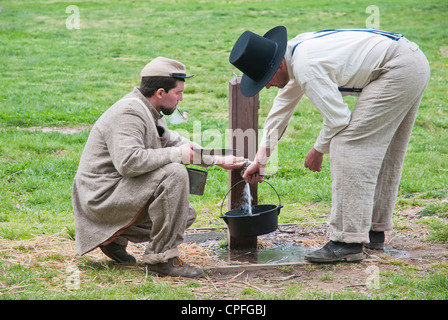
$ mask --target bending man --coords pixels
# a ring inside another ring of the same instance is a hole
[[[296,107],[303,95],[307,96],[323,117],[323,128],[305,159],[305,167],[320,172],[324,153],[330,154],[332,182],[332,206],[330,220],[330,241],[322,248],[306,255],[306,259],[313,262],[356,261],[362,259],[363,244],[373,249],[382,249],[384,245],[384,232],[393,229],[392,216],[398,191],[402,168],[408,143],[421,99],[428,82],[430,73],[428,61],[415,43],[409,41],[400,34],[376,30],[357,29],[327,30],[301,34],[288,42],[285,27],[275,27],[262,37],[246,30],[237,40],[230,55],[230,62],[244,73],[240,87],[244,95],[252,96],[264,87],[268,89],[272,86],[280,88],[264,124],[264,133],[256,157],[243,176],[246,182],[262,182],[265,167],[277,141],[271,137],[283,135]],[[344,94],[359,96],[352,114],[343,99]]]

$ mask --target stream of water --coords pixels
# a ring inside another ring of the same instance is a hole
[[[242,211],[247,215],[252,215],[252,202],[253,198],[251,194],[250,187],[249,183],[246,183],[243,191],[242,202]]]

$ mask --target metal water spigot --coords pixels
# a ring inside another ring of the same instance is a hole
[[[252,162],[248,159],[244,159],[243,166],[241,170],[241,176],[242,178],[247,168],[251,163]]]

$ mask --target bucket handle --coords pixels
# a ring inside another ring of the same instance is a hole
[[[224,197],[221,206],[221,217],[222,215],[222,210],[224,202],[227,196],[234,187],[243,182],[245,182],[245,180],[241,180],[233,185],[228,191]],[[282,207],[280,197],[278,193],[274,187],[268,182],[266,181],[262,181],[265,183],[266,183],[273,189],[277,196],[279,201],[279,206]]]

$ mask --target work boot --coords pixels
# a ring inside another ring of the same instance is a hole
[[[104,246],[102,244],[100,247],[101,251],[107,256],[113,260],[119,263],[136,263],[136,259],[133,256],[128,254],[125,247],[124,247],[112,242],[112,243],[109,244]]]
[[[363,247],[361,243],[345,243],[339,242],[329,241],[325,246],[320,249],[311,252],[305,255],[305,259],[311,262],[331,262],[346,261],[348,262],[359,261],[363,259]]]
[[[365,247],[371,249],[380,250],[384,250],[385,236],[385,235],[384,231],[372,231],[372,229],[369,233],[369,240],[370,242],[365,244]]]
[[[189,278],[197,278],[204,277],[204,273],[202,269],[191,266],[185,263],[178,257],[170,258],[166,263],[150,264],[146,265],[148,272],[155,273],[162,276],[184,277]]]

